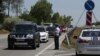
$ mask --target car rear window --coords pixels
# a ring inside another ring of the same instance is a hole
[[[83,31],[82,37],[100,37],[100,31]]]
[[[55,27],[47,27],[46,30],[49,31],[55,31]]]
[[[39,32],[45,32],[45,29],[42,27],[38,27],[37,30]]]

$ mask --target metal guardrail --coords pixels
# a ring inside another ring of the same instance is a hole
[[[70,38],[74,31],[77,27],[74,28],[68,31],[66,35],[65,34],[65,39],[67,42],[69,49],[71,45],[70,42]]]
[[[76,27],[72,29],[68,32],[67,33],[69,41],[70,39],[70,38],[73,33],[76,29],[78,27]]]

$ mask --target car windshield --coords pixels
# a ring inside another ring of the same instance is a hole
[[[31,25],[16,25],[15,27],[15,31],[18,32],[30,32],[35,31],[35,28]]]
[[[42,27],[38,27],[37,30],[39,32],[45,32],[45,29]]]
[[[100,37],[100,31],[83,31],[82,37]]]
[[[47,29],[45,30],[50,31],[55,31],[55,28],[53,27],[47,27]]]

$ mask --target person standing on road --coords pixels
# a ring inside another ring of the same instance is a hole
[[[57,26],[56,28],[54,40],[55,48],[53,49],[58,50],[59,48],[59,40],[60,32],[60,28]]]

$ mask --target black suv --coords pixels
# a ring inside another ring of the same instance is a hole
[[[8,36],[8,48],[11,49],[17,46],[22,46],[20,47],[26,46],[34,48],[32,49],[37,49],[35,48],[40,46],[40,40],[39,33],[37,31],[37,26],[33,24],[16,24],[13,29],[12,31]]]

